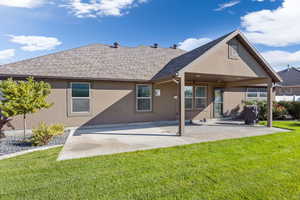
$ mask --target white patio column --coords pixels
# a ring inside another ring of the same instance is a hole
[[[178,135],[181,136],[184,134],[185,126],[185,92],[184,94],[185,86],[185,80],[184,73],[180,78],[178,85],[178,102],[179,110],[179,122]]]
[[[267,125],[268,127],[272,127],[272,123],[273,117],[272,113],[273,101],[272,103],[273,99],[273,85],[272,80],[270,80],[268,81],[267,92]]]

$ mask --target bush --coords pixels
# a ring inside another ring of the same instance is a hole
[[[31,141],[32,145],[36,146],[40,146],[48,144],[52,137],[55,136],[60,135],[64,133],[64,125],[60,124],[56,124],[48,126],[45,122],[43,122],[39,124],[39,126],[35,129],[33,129],[33,135],[31,139]]]
[[[60,135],[64,133],[64,125],[62,124],[55,124],[51,126],[52,131],[57,135]]]
[[[286,119],[286,117],[288,113],[287,108],[284,106],[275,102],[273,104],[273,119]]]
[[[259,113],[258,114],[259,121],[260,120],[267,120],[267,101],[247,101],[246,100],[245,105],[257,105]],[[273,110],[272,108],[273,115],[273,119],[285,119],[285,116],[289,113],[287,108],[286,105],[280,104],[276,102],[273,102]]]
[[[300,102],[282,102],[284,101],[277,103],[283,106],[287,109],[288,114],[292,116],[291,117],[294,119],[298,119],[299,121],[300,117]]]

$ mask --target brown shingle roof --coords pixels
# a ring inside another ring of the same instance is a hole
[[[5,76],[26,76],[67,78],[71,78],[121,80],[151,80],[170,60],[186,52],[180,49],[162,48],[155,48],[146,46],[130,47],[125,47],[113,48],[108,45],[96,44],[85,46],[60,52],[18,62],[4,65],[0,67],[0,75]]]
[[[275,82],[280,82],[281,78],[275,72],[252,45],[247,40],[240,31],[236,30],[191,51],[187,52],[179,49],[165,48],[155,48],[146,46],[130,47],[125,47],[113,48],[107,45],[95,44],[81,47],[22,61],[4,65],[0,67],[0,76],[5,77],[11,76],[15,77],[20,76],[22,77],[27,76],[59,78],[85,79],[116,80],[147,81],[160,79],[174,75],[196,59],[200,57],[223,41],[230,39],[239,35],[249,49],[257,58]]]

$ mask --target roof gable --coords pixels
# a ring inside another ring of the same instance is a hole
[[[235,38],[221,44],[214,48],[214,50],[201,59],[196,60],[187,67],[184,71],[186,73],[196,73],[212,75],[214,74],[226,76],[235,76],[249,78],[267,78],[269,77],[268,73],[264,70],[254,57],[253,57],[245,46]],[[233,56],[231,54],[231,45],[235,45],[238,50],[237,54]]]
[[[209,56],[213,54],[219,47],[227,43],[231,40],[235,38],[239,38],[239,40],[249,52],[256,60],[259,64],[263,70],[257,69],[253,71],[263,71],[271,77],[274,82],[280,82],[281,78],[277,74],[272,68],[264,59],[259,53],[250,43],[243,34],[238,30],[234,31],[221,37],[202,46],[173,59],[172,61],[155,76],[158,79],[167,75],[168,74],[172,74],[188,72],[193,72],[194,68],[193,64],[197,62],[199,63],[204,60]],[[215,68],[213,74],[221,69]],[[228,72],[226,73],[230,73],[230,72],[227,67]],[[199,69],[200,72],[203,68]],[[207,66],[210,67],[212,66]]]
[[[232,33],[230,33],[214,40],[195,49],[185,53],[173,59],[157,74],[156,75],[153,79],[159,79],[167,76],[174,75],[178,72],[183,69],[191,63],[203,55],[209,50],[213,48],[215,46],[225,38],[229,35]]]

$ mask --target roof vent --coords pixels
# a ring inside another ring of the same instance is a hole
[[[177,49],[178,45],[176,44],[175,44],[169,48],[176,49]]]
[[[112,47],[115,48],[119,48],[120,44],[118,42],[114,42]]]
[[[153,48],[158,48],[158,44],[156,43],[154,43],[152,47]]]

